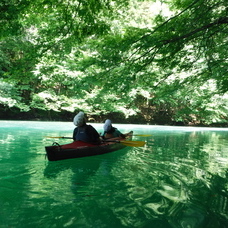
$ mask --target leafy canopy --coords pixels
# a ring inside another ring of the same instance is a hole
[[[226,0],[186,0],[148,1],[140,0],[60,0],[56,1],[36,0],[3,0],[0,5],[1,12],[0,19],[1,26],[0,47],[0,62],[1,88],[7,84],[9,89],[7,93],[2,92],[0,103],[4,108],[14,106],[24,110],[36,109],[60,111],[64,110],[72,112],[81,109],[96,115],[114,112],[124,113],[126,117],[138,114],[147,121],[153,122],[160,116],[169,118],[169,121],[178,121],[210,124],[227,121],[227,93],[228,87],[227,68],[227,27],[228,21]]]

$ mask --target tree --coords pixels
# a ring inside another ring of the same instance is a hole
[[[139,115],[147,121],[153,122],[162,114],[168,118],[170,123],[177,121],[201,123],[207,123],[227,121],[227,105],[226,94],[228,86],[227,75],[226,35],[227,21],[227,4],[225,0],[198,0],[192,1],[188,0],[150,1],[134,0],[98,1],[90,0],[66,1],[20,0],[3,1],[1,6],[4,11],[0,18],[3,33],[0,38],[0,51],[1,77],[3,81],[16,86],[17,92],[22,98],[17,100],[20,106],[36,109],[61,111],[62,110],[73,111],[81,107],[85,110],[95,115],[116,112],[125,113],[127,118],[132,115]],[[219,105],[213,104],[219,99],[223,102]],[[7,29],[14,26],[14,30]]]

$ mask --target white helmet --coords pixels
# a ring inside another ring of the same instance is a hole
[[[74,118],[73,121],[74,125],[79,127],[83,125],[85,121],[84,120],[84,112],[80,111]]]
[[[103,127],[105,132],[109,132],[107,131],[111,130],[112,126],[110,118],[109,120],[108,118],[105,122],[104,127]]]

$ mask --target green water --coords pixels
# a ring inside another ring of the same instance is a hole
[[[145,140],[147,143],[145,147],[130,147],[105,155],[67,160],[55,162],[48,162],[45,158],[44,146],[51,145],[53,140],[44,136],[71,136],[74,127],[72,123],[54,122],[36,122],[0,121],[0,228],[60,228],[64,227],[89,228],[117,228],[126,227],[149,228],[223,228],[228,227],[228,129],[223,129],[183,127],[169,127],[134,125],[114,125],[124,132],[131,130],[136,134],[153,134],[149,137],[134,136],[134,140]],[[69,143],[67,139],[56,139],[57,143]],[[92,124],[101,133],[102,124]]]

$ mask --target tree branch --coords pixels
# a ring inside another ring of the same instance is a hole
[[[160,25],[153,30],[152,32],[141,37],[137,40],[132,43],[136,43],[141,40],[145,38],[146,37],[151,36],[153,34],[159,29],[164,26],[169,22],[174,19],[178,17],[182,14],[189,9],[198,2],[201,0],[197,0],[193,2],[187,7],[179,13],[176,15],[170,18]]]
[[[228,17],[222,17],[217,20],[209,24],[205,25],[190,32],[181,36],[173,38],[173,39],[166,40],[160,41],[164,44],[166,44],[174,42],[190,37],[195,34],[197,33],[205,30],[212,27],[223,24],[228,24]]]

